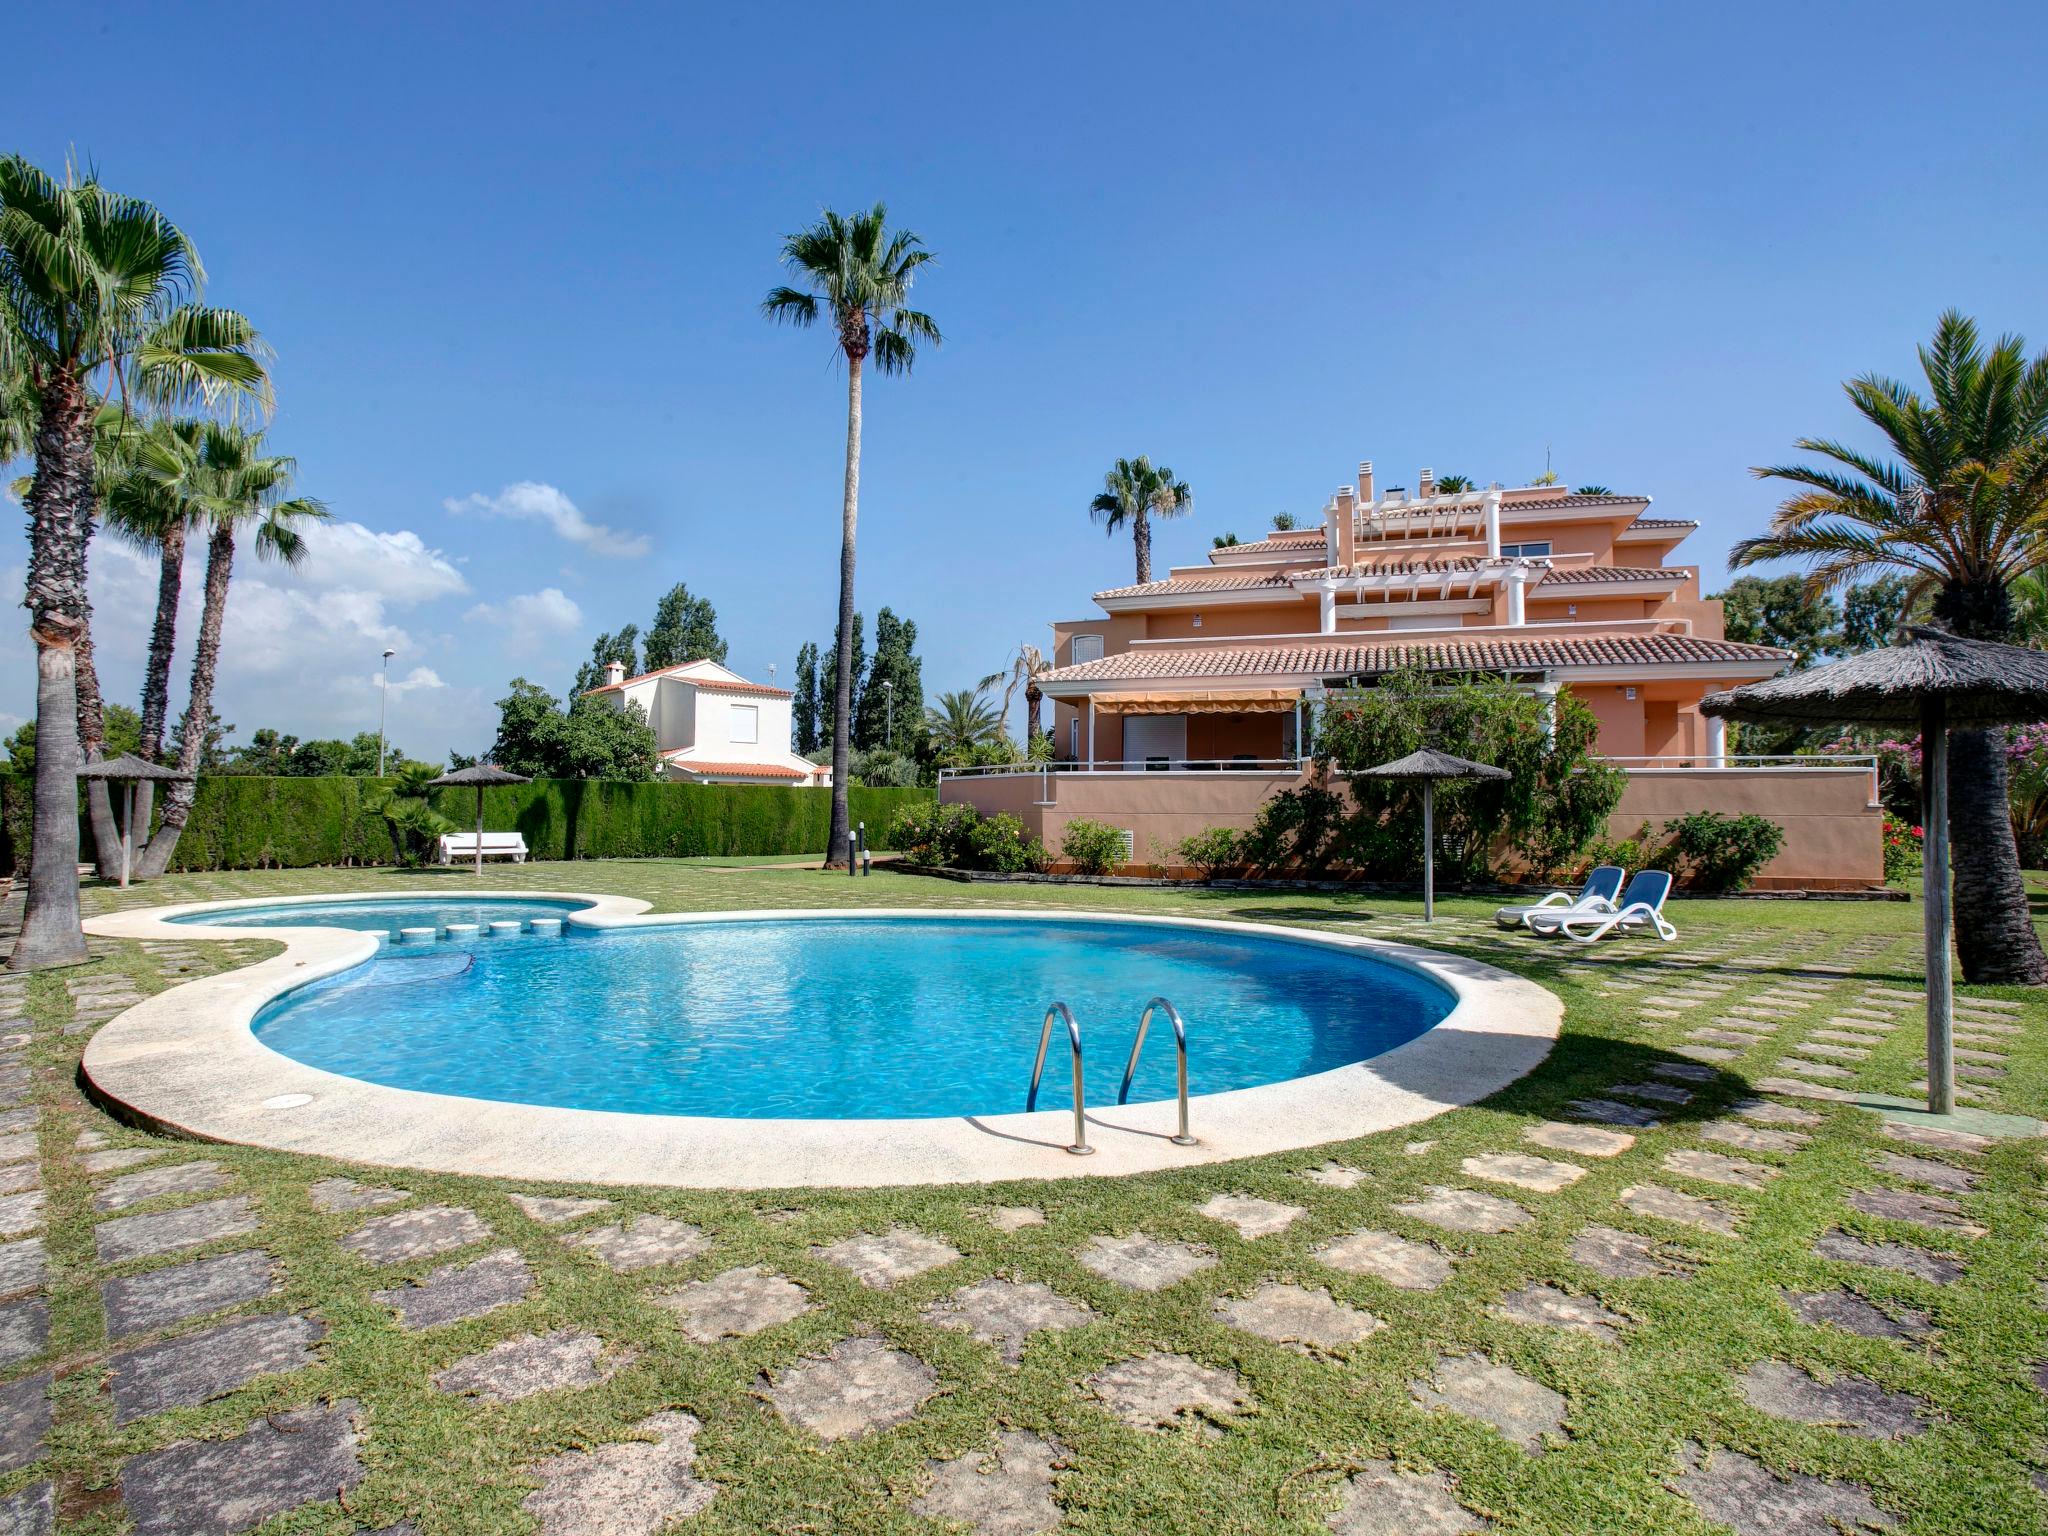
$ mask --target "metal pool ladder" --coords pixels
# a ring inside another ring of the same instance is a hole
[[[1076,1156],[1091,1155],[1094,1150],[1087,1142],[1084,1112],[1083,1060],[1080,1029],[1065,1002],[1054,1001],[1045,1013],[1027,1098],[1027,1111],[1034,1109],[1039,1086],[1044,1068],[1055,1018],[1063,1019],[1069,1036],[1072,1059],[1073,1085],[1073,1141],[1066,1150]]]
[[[1188,1064],[1185,1023],[1177,1008],[1164,996],[1154,996],[1142,1013],[1119,1091],[1118,1104],[1125,1104],[1154,1011],[1163,1010],[1173,1031],[1177,1054],[1178,1133],[1170,1139],[1173,1144],[1181,1146],[1198,1145],[1189,1128]]]

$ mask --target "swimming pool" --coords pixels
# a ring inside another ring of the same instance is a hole
[[[592,906],[587,899],[560,899],[461,897],[451,899],[420,897],[290,903],[251,902],[182,912],[165,919],[179,925],[214,925],[239,927],[326,926],[370,932],[394,938],[402,928],[432,927],[440,938],[449,924],[473,924],[486,929],[491,922],[518,922],[523,929],[534,919],[559,919]]]
[[[314,1067],[384,1085],[497,1101],[648,1114],[839,1119],[981,1115],[1022,1110],[1043,1012],[1057,998],[1074,1010],[1092,1052],[1086,1102],[1113,1105],[1138,1014],[1155,994],[1172,998],[1188,1022],[1191,1093],[1215,1093],[1307,1076],[1377,1055],[1427,1030],[1454,1006],[1451,992],[1423,975],[1368,955],[1277,937],[1110,920],[885,918],[716,921],[580,932],[557,942],[510,944],[491,939],[391,954],[280,996],[258,1014],[254,1031],[263,1045]],[[1163,1025],[1152,1033],[1129,1093],[1132,1102],[1173,1097],[1173,1040]],[[1049,1057],[1039,1103],[1071,1104],[1071,1063],[1063,1036]]]

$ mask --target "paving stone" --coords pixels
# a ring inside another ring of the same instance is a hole
[[[1001,1232],[1013,1233],[1027,1227],[1043,1225],[1046,1220],[1043,1210],[1030,1206],[991,1207],[986,1213],[986,1219]]]
[[[0,1169],[0,1194],[10,1194],[43,1187],[39,1163],[31,1161]]]
[[[1591,1126],[1552,1121],[1524,1128],[1524,1139],[1550,1149],[1586,1156],[1606,1158],[1618,1155],[1634,1145],[1636,1139],[1632,1134]]]
[[[1753,1046],[1770,1037],[1766,1034],[1732,1030],[1722,1027],[1712,1026],[1691,1030],[1687,1038],[1730,1046],[1740,1049]]]
[[[1573,1260],[1610,1278],[1625,1279],[1680,1275],[1690,1270],[1691,1264],[1656,1239],[1595,1223],[1583,1229],[1573,1238],[1570,1253]]]
[[[10,1370],[46,1352],[48,1347],[49,1317],[47,1300],[40,1296],[30,1296],[0,1307],[0,1370]]]
[[[245,1236],[257,1230],[258,1222],[249,1196],[240,1195],[157,1213],[112,1218],[95,1227],[96,1256],[101,1264],[112,1264],[184,1250],[228,1237]]]
[[[1829,1427],[1869,1439],[1898,1439],[1920,1434],[1927,1428],[1920,1400],[1906,1393],[1888,1390],[1861,1375],[1842,1371],[1827,1382],[1785,1361],[1766,1359],[1751,1366],[1738,1380],[1739,1389],[1752,1406],[1775,1417]]]
[[[1800,1133],[1774,1130],[1749,1124],[1739,1120],[1730,1119],[1710,1122],[1700,1129],[1706,1139],[1747,1151],[1765,1153],[1792,1153],[1809,1144],[1812,1138]]]
[[[331,1214],[379,1208],[399,1203],[411,1197],[409,1191],[385,1186],[369,1186],[343,1177],[329,1177],[316,1181],[308,1187],[309,1200],[318,1211]]]
[[[1968,1193],[1977,1188],[1979,1180],[1974,1172],[1937,1160],[1905,1154],[1881,1153],[1874,1161],[1878,1170],[1896,1177],[1925,1184],[1957,1194]]]
[[[696,1437],[703,1426],[693,1415],[672,1411],[655,1414],[630,1426],[630,1430],[646,1438],[563,1452],[526,1469],[543,1484],[523,1501],[522,1508],[537,1518],[540,1536],[656,1536],[676,1522],[701,1512],[713,1502],[718,1486],[695,1476]]]
[[[31,1105],[0,1112],[0,1133],[13,1134],[36,1129],[40,1122],[40,1112],[37,1106]]]
[[[1798,1077],[1765,1076],[1757,1080],[1754,1086],[1765,1092],[1824,1103],[1854,1103],[1854,1095],[1848,1091]]]
[[[966,1332],[981,1342],[993,1345],[1010,1365],[1018,1364],[1030,1335],[1039,1330],[1062,1330],[1082,1326],[1095,1319],[1093,1311],[1070,1301],[1042,1283],[990,1277],[955,1292],[951,1297],[925,1306],[924,1316],[941,1326]]]
[[[1540,1193],[1554,1193],[1569,1186],[1584,1176],[1585,1170],[1573,1164],[1518,1153],[1492,1153],[1465,1158],[1460,1165],[1466,1174]]]
[[[1810,1039],[1815,1042],[1827,1042],[1848,1047],[1870,1046],[1884,1038],[1883,1032],[1870,1033],[1842,1028],[1822,1028],[1814,1031]],[[1854,1059],[1864,1059],[1869,1054],[1865,1049]]]
[[[544,1225],[562,1225],[598,1211],[609,1209],[615,1204],[612,1200],[599,1198],[546,1196],[512,1193],[507,1197],[528,1218]]]
[[[1396,1204],[1394,1209],[1401,1214],[1450,1230],[1482,1234],[1495,1234],[1519,1228],[1532,1219],[1530,1213],[1518,1204],[1493,1195],[1451,1186],[1431,1186],[1424,1191],[1422,1198]]]
[[[1848,1080],[1854,1078],[1855,1073],[1849,1069],[1829,1063],[1798,1058],[1785,1058],[1776,1063],[1777,1070],[1792,1073],[1799,1077],[1833,1080]]]
[[[1076,1257],[1079,1263],[1103,1278],[1134,1290],[1158,1292],[1218,1263],[1214,1251],[1204,1246],[1185,1242],[1154,1239],[1141,1232],[1117,1237],[1096,1235]]]
[[[0,1245],[0,1296],[43,1285],[47,1271],[46,1254],[41,1240],[34,1238]]]
[[[219,1536],[248,1530],[272,1516],[312,1503],[332,1500],[361,1481],[365,1471],[357,1453],[356,1402],[342,1399],[331,1406],[310,1407],[260,1418],[244,1435],[225,1440],[186,1441],[129,1458],[121,1469],[121,1490],[137,1536]]]
[[[1376,1230],[1365,1229],[1330,1240],[1315,1250],[1315,1257],[1326,1266],[1349,1273],[1372,1275],[1401,1290],[1432,1290],[1442,1285],[1452,1275],[1452,1260],[1435,1247]]]
[[[192,1406],[233,1392],[258,1376],[293,1371],[317,1362],[312,1346],[325,1337],[325,1325],[309,1317],[283,1313],[236,1319],[205,1331],[115,1354],[110,1361],[110,1389],[117,1426],[176,1407]]]
[[[938,1388],[938,1374],[927,1363],[875,1337],[856,1337],[843,1340],[822,1357],[808,1357],[783,1372],[766,1394],[784,1418],[827,1441],[864,1437],[907,1421]]]
[[[1223,1193],[1215,1196],[1198,1209],[1199,1214],[1234,1227],[1243,1239],[1253,1240],[1280,1232],[1307,1213],[1304,1207],[1271,1201],[1243,1194]]]
[[[1579,1332],[1606,1340],[1616,1339],[1627,1320],[1589,1297],[1575,1296],[1547,1283],[1532,1283],[1505,1297],[1490,1310],[1497,1315],[1522,1324],[1550,1327]]]
[[[51,1425],[51,1408],[47,1393],[52,1379],[50,1373],[44,1372],[0,1387],[0,1474],[10,1473],[39,1459],[43,1453],[43,1440]]]
[[[1674,1047],[1675,1053],[1704,1063],[1721,1064],[1737,1059],[1741,1053],[1736,1049],[1718,1046],[1686,1043]]]
[[[684,1334],[697,1342],[711,1343],[725,1337],[744,1336],[787,1322],[813,1309],[806,1288],[759,1265],[728,1270],[707,1280],[692,1282],[673,1291],[655,1294],[649,1299],[679,1314]]]
[[[1609,1125],[1622,1126],[1638,1129],[1654,1129],[1663,1124],[1655,1113],[1643,1107],[1625,1104],[1608,1098],[1575,1099],[1568,1103],[1567,1110],[1576,1119]]]
[[[961,1253],[948,1243],[912,1229],[898,1226],[883,1234],[860,1233],[814,1251],[823,1258],[852,1273],[863,1285],[873,1289],[889,1289],[901,1282],[957,1261]]]
[[[1867,1338],[1920,1339],[1934,1331],[1929,1313],[1894,1304],[1887,1311],[1846,1287],[1817,1293],[1782,1291],[1785,1300],[1801,1321],[1814,1326],[1832,1325]]]
[[[1344,1485],[1340,1506],[1325,1523],[1336,1536],[1473,1536],[1491,1529],[1491,1522],[1469,1511],[1456,1500],[1448,1475],[1443,1472],[1416,1473],[1397,1470],[1390,1461],[1374,1460],[1363,1463]]]
[[[145,1169],[118,1177],[93,1195],[93,1208],[100,1212],[112,1212],[171,1195],[209,1193],[222,1187],[227,1181],[227,1176],[215,1162],[200,1160]]]
[[[98,1175],[134,1167],[167,1156],[167,1149],[151,1148],[119,1148],[92,1152],[80,1160],[82,1168],[90,1175]]]
[[[432,1384],[443,1393],[469,1395],[495,1402],[512,1402],[547,1391],[584,1389],[606,1381],[633,1358],[632,1351],[620,1351],[605,1359],[605,1340],[591,1333],[565,1328],[542,1335],[529,1334],[508,1339],[478,1353],[459,1359],[435,1374]]]
[[[1117,1362],[1086,1378],[1091,1390],[1120,1420],[1138,1429],[1157,1430],[1186,1422],[1205,1434],[1217,1434],[1214,1417],[1228,1418],[1251,1405],[1244,1384],[1235,1372],[1206,1366],[1186,1356],[1163,1351]]]
[[[32,1130],[0,1135],[0,1162],[13,1162],[37,1156],[39,1151],[39,1135]]]
[[[1666,1171],[1711,1183],[1758,1190],[1783,1170],[1778,1168],[1703,1150],[1683,1149],[1667,1153],[1661,1161]]]
[[[397,1310],[402,1329],[418,1331],[476,1317],[522,1300],[532,1291],[533,1279],[524,1257],[514,1248],[494,1251],[467,1263],[442,1266],[418,1281],[370,1293],[374,1299]]]
[[[1987,1228],[1967,1218],[1959,1204],[1946,1196],[1888,1189],[1868,1189],[1850,1192],[1845,1198],[1850,1207],[1864,1214],[1972,1237],[1986,1236]]]
[[[272,1255],[260,1250],[249,1250],[103,1281],[101,1295],[109,1336],[117,1339],[163,1328],[180,1321],[275,1293],[278,1288]]]
[[[1950,1284],[1964,1276],[1965,1268],[1963,1261],[1906,1244],[1886,1241],[1865,1241],[1835,1228],[1815,1241],[1814,1252],[1824,1258],[1880,1267],[1919,1278],[1938,1285]]]
[[[1783,1478],[1739,1452],[1720,1447],[1709,1455],[1696,1445],[1687,1444],[1675,1489],[1694,1504],[1705,1519],[1731,1528],[1741,1536],[1860,1536],[1863,1532],[1895,1529],[1895,1523],[1872,1502],[1867,1490],[1853,1483],[1828,1481],[1799,1472]]]
[[[1052,1444],[1029,1431],[1005,1430],[998,1432],[994,1451],[970,1451],[955,1459],[927,1461],[930,1489],[912,1501],[912,1511],[928,1520],[963,1524],[980,1536],[1047,1536],[1060,1524],[1061,1510],[1053,1495],[1053,1468],[1058,1454]]]
[[[1607,1091],[1611,1094],[1675,1106],[1682,1106],[1690,1103],[1695,1095],[1689,1090],[1665,1082],[1634,1082],[1615,1084]]]
[[[0,1196],[0,1236],[12,1236],[33,1230],[42,1225],[44,1197],[41,1189]]]
[[[1328,1161],[1315,1168],[1304,1171],[1302,1177],[1325,1188],[1347,1190],[1355,1187],[1367,1177],[1361,1170],[1335,1161]]]
[[[428,1206],[375,1217],[342,1239],[342,1246],[373,1265],[380,1267],[449,1252],[488,1239],[490,1231],[472,1211],[460,1207]]]
[[[1409,1383],[1410,1396],[1425,1409],[1449,1410],[1489,1424],[1529,1455],[1540,1455],[1546,1448],[1546,1437],[1562,1434],[1566,1403],[1561,1395],[1516,1371],[1480,1355],[1440,1356],[1429,1380]]]
[[[1718,1081],[1721,1074],[1714,1068],[1686,1062],[1662,1061],[1652,1064],[1650,1069],[1653,1075],[1673,1081],[1706,1084]]]
[[[626,1220],[563,1236],[566,1245],[592,1252],[616,1273],[629,1273],[654,1267],[685,1262],[707,1251],[711,1242],[695,1226],[657,1214],[648,1213],[631,1216]]]
[[[55,1507],[54,1484],[44,1481],[26,1487],[8,1498],[0,1499],[0,1536],[51,1536],[55,1529]]]
[[[1335,1299],[1326,1291],[1268,1280],[1247,1297],[1223,1297],[1214,1304],[1216,1314],[1231,1325],[1262,1338],[1305,1352],[1341,1353],[1379,1330],[1385,1324],[1371,1313]]]
[[[1625,1188],[1618,1198],[1622,1205],[1637,1213],[1687,1225],[1725,1235],[1735,1235],[1739,1227],[1739,1213],[1718,1202],[1653,1184],[1641,1184]]]
[[[1404,1156],[1417,1157],[1425,1155],[1437,1145],[1437,1140],[1418,1140],[1406,1142],[1403,1147]]]

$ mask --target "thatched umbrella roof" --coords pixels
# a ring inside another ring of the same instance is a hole
[[[197,775],[181,772],[175,767],[151,763],[131,754],[124,754],[113,759],[81,766],[77,773],[78,778],[114,781],[173,781],[193,778]]]
[[[1919,726],[1928,701],[1941,701],[1949,727],[1964,728],[2048,720],[2048,652],[1960,637],[1937,628],[1914,626],[1907,644],[1883,648],[1770,680],[1708,695],[1700,706],[1703,713],[1742,721],[1783,724],[1844,723]]]
[[[479,763],[470,767],[443,774],[428,782],[435,787],[488,787],[532,782],[527,777],[515,774],[489,763]]]
[[[1360,771],[1360,776],[1407,780],[1508,779],[1512,777],[1508,770],[1469,760],[1431,749],[1424,748],[1399,759]]]

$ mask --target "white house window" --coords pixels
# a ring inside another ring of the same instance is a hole
[[[735,744],[756,744],[759,738],[758,707],[751,705],[734,705],[730,707],[729,730],[729,740]]]
[[[1103,652],[1103,637],[1099,634],[1083,634],[1074,636],[1072,643],[1072,664],[1076,665],[1101,659]]]
[[[1502,558],[1549,558],[1552,554],[1552,541],[1534,541],[1501,545],[1501,554]]]

